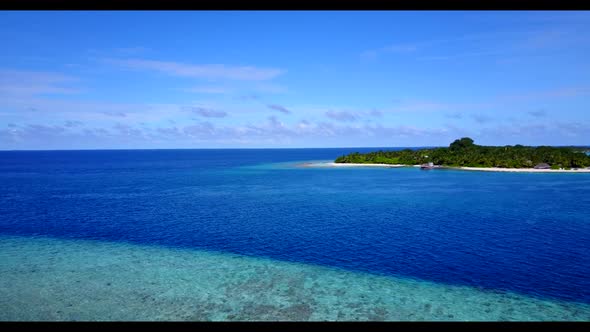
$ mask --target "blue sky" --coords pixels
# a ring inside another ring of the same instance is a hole
[[[333,11],[177,11],[115,12],[3,11],[0,17],[0,149],[192,148],[210,148],[410,146],[448,145],[455,138],[467,136],[484,145],[524,144],[531,145],[590,145],[590,12],[574,11]]]

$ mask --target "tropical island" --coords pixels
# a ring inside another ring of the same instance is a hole
[[[421,149],[406,149],[395,151],[385,151],[381,150],[362,154],[357,152],[338,157],[333,165],[344,164],[369,165],[411,166],[430,165],[430,168],[455,168],[477,170],[484,170],[515,171],[519,170],[532,171],[544,170],[567,171],[575,170],[584,171],[590,171],[590,156],[585,153],[583,149],[573,147],[531,146],[516,145],[512,146],[483,146],[474,144],[473,138],[466,137],[453,141],[448,147]]]

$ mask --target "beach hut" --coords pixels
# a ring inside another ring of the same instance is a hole
[[[427,169],[425,170],[432,169],[434,168],[434,166],[433,162],[428,162],[430,163],[425,164],[427,163],[421,165],[421,169]]]
[[[551,168],[549,164],[545,163],[541,163],[534,166],[534,169],[549,169]]]

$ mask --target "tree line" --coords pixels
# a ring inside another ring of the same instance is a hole
[[[564,168],[581,168],[590,166],[590,157],[578,148],[568,147],[562,147],[540,146],[536,147],[519,145],[509,146],[477,146],[471,138],[465,137],[456,140],[447,147],[427,149],[407,149],[395,151],[378,151],[362,154],[357,152],[338,157],[334,162],[339,163],[369,163],[414,165],[432,162],[436,165],[450,166],[520,168],[531,168],[540,163],[548,163],[553,169]]]

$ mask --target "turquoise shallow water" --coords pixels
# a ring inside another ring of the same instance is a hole
[[[472,287],[454,286],[347,271],[340,269],[214,252],[94,241],[2,236],[0,243],[0,320],[67,321],[71,320],[130,321],[188,320],[193,321],[253,321],[269,320],[290,321],[352,321],[361,320],[384,321],[504,321],[508,320],[525,321],[590,321],[590,305],[557,301],[541,300],[506,292],[481,291]]]

